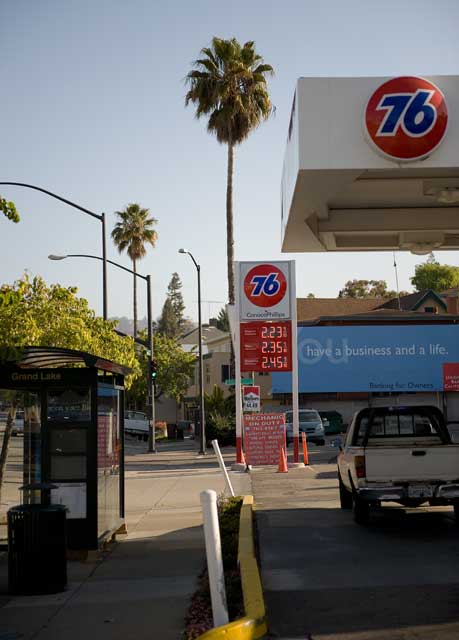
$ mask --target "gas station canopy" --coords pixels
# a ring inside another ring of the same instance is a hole
[[[433,250],[459,248],[459,76],[440,76],[425,78],[407,76],[396,78],[300,78],[297,83],[289,127],[282,179],[282,252],[405,250],[422,255]]]

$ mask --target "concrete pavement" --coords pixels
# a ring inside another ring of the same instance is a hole
[[[98,640],[145,639],[177,640],[181,635],[185,613],[198,576],[205,564],[205,556],[199,493],[205,489],[213,489],[220,493],[224,491],[224,481],[213,452],[203,459],[197,459],[193,441],[159,444],[157,455],[144,453],[145,445],[133,439],[127,446],[126,471],[126,508],[128,536],[118,536],[118,542],[98,560],[92,563],[69,562],[69,588],[65,593],[48,596],[10,597],[6,595],[6,560],[0,561],[0,590],[3,594],[3,606],[0,610],[0,640],[25,639],[52,640],[94,638]],[[251,493],[249,474],[230,473],[237,494]],[[231,452],[225,456],[231,463],[235,454]]]
[[[318,448],[311,446],[310,453],[311,469],[291,469],[288,474],[276,474],[272,468],[255,469],[252,474],[252,487],[255,500],[263,585],[270,632],[273,637],[285,639],[342,640],[451,640],[459,638],[459,559],[458,530],[453,522],[450,508],[432,508],[405,510],[396,506],[387,509],[375,516],[368,528],[355,525],[351,512],[339,509],[338,488],[335,463],[336,449],[330,447]]]

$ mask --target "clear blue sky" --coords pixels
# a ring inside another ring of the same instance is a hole
[[[0,3],[0,62],[2,95],[0,180],[26,181],[52,190],[95,211],[108,213],[108,230],[114,226],[113,212],[134,201],[143,204],[158,220],[158,245],[139,265],[139,271],[153,275],[155,317],[159,314],[172,271],[180,273],[188,315],[196,318],[196,273],[189,258],[176,253],[181,246],[188,248],[202,265],[203,300],[226,301],[226,261],[225,218],[226,150],[205,132],[205,124],[194,119],[193,108],[184,109],[185,77],[200,50],[214,35],[255,41],[258,50],[277,72],[269,87],[277,113],[236,150],[235,162],[235,246],[236,260],[296,258],[298,295],[335,296],[346,280],[356,278],[385,279],[395,289],[392,254],[280,254],[280,178],[291,103],[296,79],[300,76],[393,75],[406,73],[423,75],[459,74],[458,0],[415,1],[331,0],[262,0],[223,2],[210,1],[100,0],[18,0]],[[101,314],[101,269],[97,261],[71,260],[55,263],[46,259],[49,253],[100,253],[100,223],[41,194],[13,187],[0,189],[1,194],[15,201],[23,219],[17,226],[0,216],[1,282],[12,282],[27,269],[51,282],[79,286],[79,292]],[[132,316],[132,288],[129,276],[112,267],[109,272],[109,315]],[[401,288],[408,288],[415,264],[423,260],[402,252],[398,256]],[[438,252],[437,257],[441,262],[459,263],[458,254]],[[216,314],[222,304],[204,303],[203,315]],[[110,241],[109,257],[129,266],[128,258],[118,255]],[[145,294],[139,289],[140,316],[145,313]]]

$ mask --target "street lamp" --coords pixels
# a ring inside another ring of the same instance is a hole
[[[147,344],[140,340],[147,348],[147,354],[149,350],[147,377],[147,406],[151,406],[150,417],[149,444],[148,451],[156,454],[155,429],[155,412],[153,371],[152,363],[153,355],[152,311],[151,298],[151,279],[149,274],[145,276],[111,260],[106,259],[106,262],[145,280],[147,284],[147,331],[148,333]],[[88,258],[100,261],[104,259],[98,256],[83,254],[69,254],[65,255],[49,255],[48,258],[55,261],[70,258]],[[106,281],[104,281],[104,299],[106,302]]]
[[[106,236],[105,213],[99,214],[93,212],[71,201],[43,188],[26,183],[3,181],[0,184],[1,185],[18,186],[42,192],[58,200],[99,220],[102,225],[102,258],[98,258],[103,262],[103,289],[104,293],[103,304],[103,318],[107,321],[107,297],[106,293],[107,289],[107,263],[108,261],[106,255]]]
[[[178,252],[182,254],[188,254],[192,260],[197,270],[198,284],[198,329],[199,351],[199,388],[200,424],[200,448],[199,455],[206,455],[205,417],[204,402],[203,377],[203,363],[202,340],[201,304],[201,291],[200,270],[200,266],[196,261],[193,255],[188,250],[181,248]]]

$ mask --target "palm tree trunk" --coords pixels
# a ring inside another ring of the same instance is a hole
[[[133,259],[133,269],[134,273],[133,280],[133,303],[134,325],[134,338],[138,337],[137,336],[137,285],[136,266],[136,261],[137,260]]]
[[[226,209],[227,223],[227,266],[228,288],[228,298],[229,304],[234,305],[235,299],[234,268],[234,248],[233,225],[233,173],[234,151],[234,146],[230,140],[228,143],[228,156],[227,179]]]

